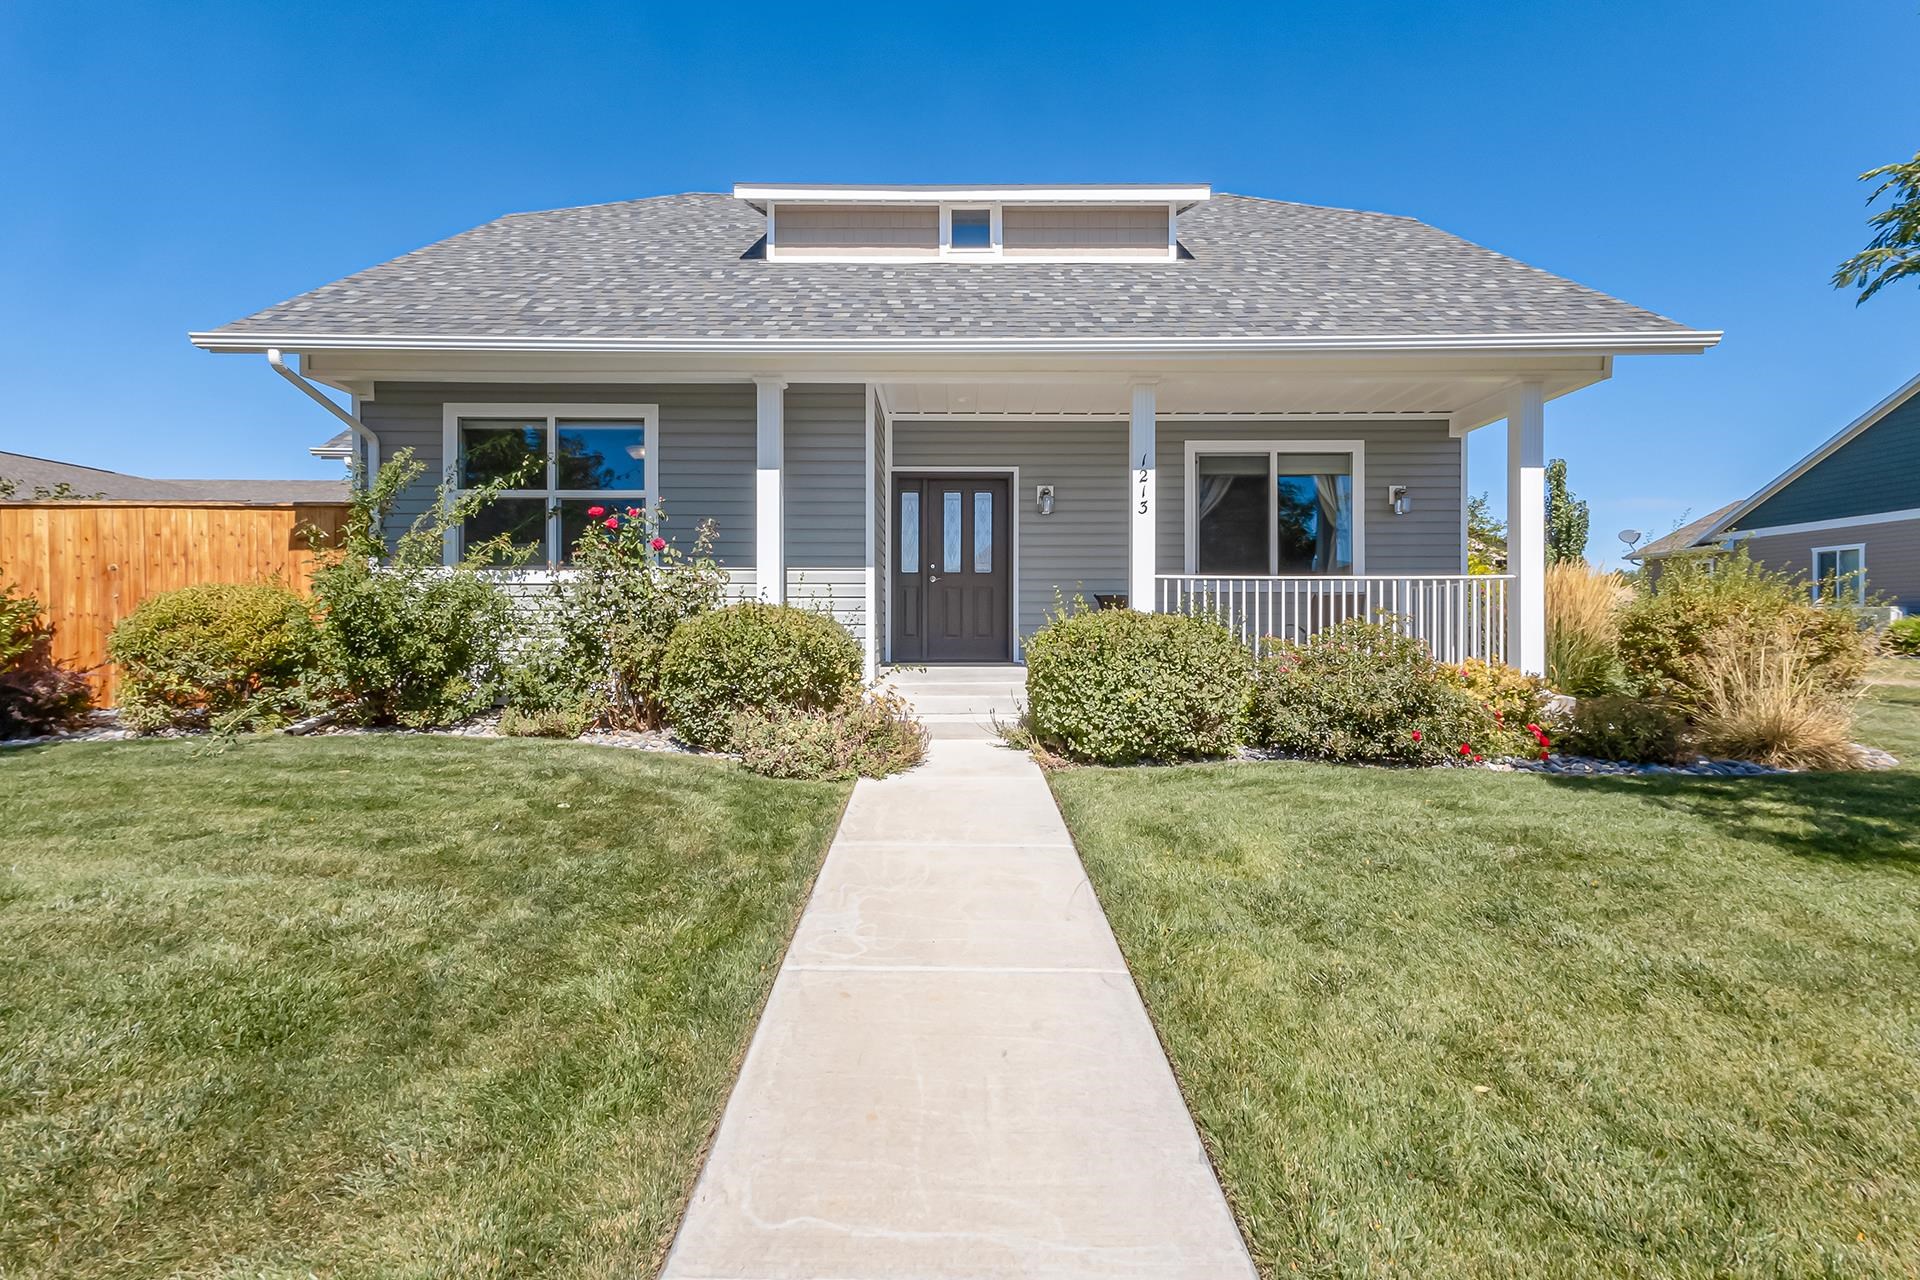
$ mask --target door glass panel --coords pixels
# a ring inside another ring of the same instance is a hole
[[[974,492],[974,573],[985,574],[992,572],[993,492],[984,490]]]
[[[957,491],[948,491],[943,494],[943,546],[942,551],[943,571],[947,573],[958,573],[961,569],[963,495]]]
[[[557,487],[564,490],[644,490],[647,486],[645,424],[561,421],[557,425],[555,451]]]
[[[1196,492],[1195,547],[1196,571],[1202,573],[1263,575],[1270,572],[1267,485],[1270,461],[1267,453],[1243,455],[1200,455],[1196,460]]]
[[[920,492],[916,489],[907,489],[900,494],[900,531],[899,572],[907,574],[920,572]]]

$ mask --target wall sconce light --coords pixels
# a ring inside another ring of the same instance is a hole
[[[1055,487],[1051,485],[1039,485],[1036,489],[1036,508],[1040,516],[1050,516],[1054,510],[1055,496]]]
[[[1405,516],[1411,509],[1411,503],[1408,486],[1402,485],[1389,485],[1387,489],[1388,501],[1393,513],[1397,516]]]

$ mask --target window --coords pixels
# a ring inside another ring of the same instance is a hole
[[[589,508],[647,507],[658,489],[657,409],[653,406],[535,406],[447,405],[444,442],[462,491],[495,481],[507,484],[498,498],[466,522],[455,545],[450,541],[448,559],[459,557],[464,548],[505,533],[518,546],[532,548],[531,564],[563,564],[590,521]]]
[[[950,213],[950,247],[955,250],[987,251],[992,249],[994,243],[992,210],[988,208],[955,208]]]
[[[1866,593],[1866,580],[1863,543],[1843,546],[1815,548],[1813,552],[1813,593],[1815,599],[1826,599],[1849,594],[1856,600],[1864,604]]]
[[[1190,573],[1252,576],[1341,575],[1360,572],[1361,518],[1355,495],[1361,492],[1362,448],[1359,442],[1195,442],[1189,445],[1187,560]]]

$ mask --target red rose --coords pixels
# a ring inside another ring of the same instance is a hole
[[[1461,755],[1470,757],[1473,753],[1470,744],[1463,743],[1458,750]]]
[[[605,515],[605,508],[598,506],[592,506],[587,509],[587,515],[591,518],[598,518]]]
[[[639,509],[634,507],[627,507],[624,514],[631,519],[637,519],[640,514]]]
[[[619,526],[619,522],[617,517],[609,516],[604,521],[604,527],[610,530],[617,530]]]
[[[656,552],[663,551],[666,547],[666,542],[663,538],[656,536],[651,540],[650,545],[651,549]]]
[[[1422,732],[1416,729],[1411,732],[1411,737],[1414,742],[1420,742],[1422,739]]]

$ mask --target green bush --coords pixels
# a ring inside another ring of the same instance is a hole
[[[792,607],[749,602],[691,616],[675,627],[658,662],[658,689],[668,723],[690,744],[715,749],[732,749],[735,720],[742,712],[823,711],[841,708],[858,695],[862,665],[861,648],[844,627],[826,615]]]
[[[1257,666],[1254,740],[1265,748],[1295,756],[1332,761],[1427,765],[1478,759],[1495,746],[1492,715],[1433,660],[1422,642],[1381,623],[1351,619],[1321,632],[1305,643],[1279,646]]]
[[[884,693],[837,708],[811,711],[784,709],[742,712],[736,719],[732,736],[746,768],[770,777],[840,780],[858,777],[884,777],[911,767],[925,758],[927,733],[898,694]]]
[[[457,498],[443,483],[432,506],[413,521],[389,552],[382,530],[396,498],[424,470],[404,448],[382,467],[370,488],[357,492],[339,544],[327,550],[312,585],[322,612],[322,653],[329,689],[348,701],[358,719],[421,728],[456,722],[493,706],[504,675],[504,654],[517,629],[512,603],[485,574],[484,567],[516,558],[507,535],[468,548],[459,565],[442,566],[442,549],[448,534],[498,494],[502,481]]]
[[[1798,663],[1815,683],[1836,693],[1850,693],[1862,684],[1870,652],[1862,629],[1863,613],[1849,601],[1813,602],[1807,585],[1757,565],[1743,549],[1710,561],[1680,557],[1664,565],[1652,589],[1633,600],[1621,611],[1620,651],[1630,685],[1640,694],[1690,708],[1701,697],[1709,635],[1733,625],[1745,626],[1755,636],[1792,635]]]
[[[86,674],[52,658],[53,630],[41,623],[41,606],[36,598],[0,584],[0,741],[40,736],[76,727],[92,706],[91,690]]]
[[[319,656],[318,633],[307,602],[283,586],[271,583],[238,584],[204,583],[149,597],[115,627],[107,646],[108,657],[122,668],[118,705],[124,720],[140,731],[215,725],[259,727],[285,722],[304,706],[303,686]]]
[[[509,736],[578,737],[598,718],[595,695],[580,676],[565,650],[553,643],[535,643],[514,654],[504,675],[503,688],[506,703],[500,723],[501,732]]]
[[[686,618],[721,607],[727,575],[711,557],[715,526],[706,521],[697,529],[691,547],[683,550],[664,537],[662,511],[630,507],[615,511],[589,507],[590,520],[574,547],[571,574],[557,589],[554,626],[579,677],[587,685],[601,717],[616,727],[655,729],[665,720],[659,692],[659,664],[673,631]]]
[[[1038,741],[1070,758],[1104,764],[1219,756],[1233,752],[1242,742],[1251,695],[1251,655],[1227,629],[1210,619],[1120,610],[1066,612],[1039,630],[1026,642],[1028,723]]]
[[[1558,749],[1567,754],[1634,763],[1672,763],[1679,760],[1685,752],[1686,718],[1668,703],[1620,695],[1611,695],[1580,700],[1559,730]]]
[[[1441,676],[1479,703],[1493,722],[1487,745],[1488,754],[1534,756],[1545,754],[1550,744],[1543,742],[1552,692],[1544,680],[1507,665],[1475,658],[1466,660],[1457,667],[1440,667]]]
[[[1884,639],[1888,653],[1905,656],[1920,656],[1920,616],[1909,616],[1895,621],[1887,628]]]

